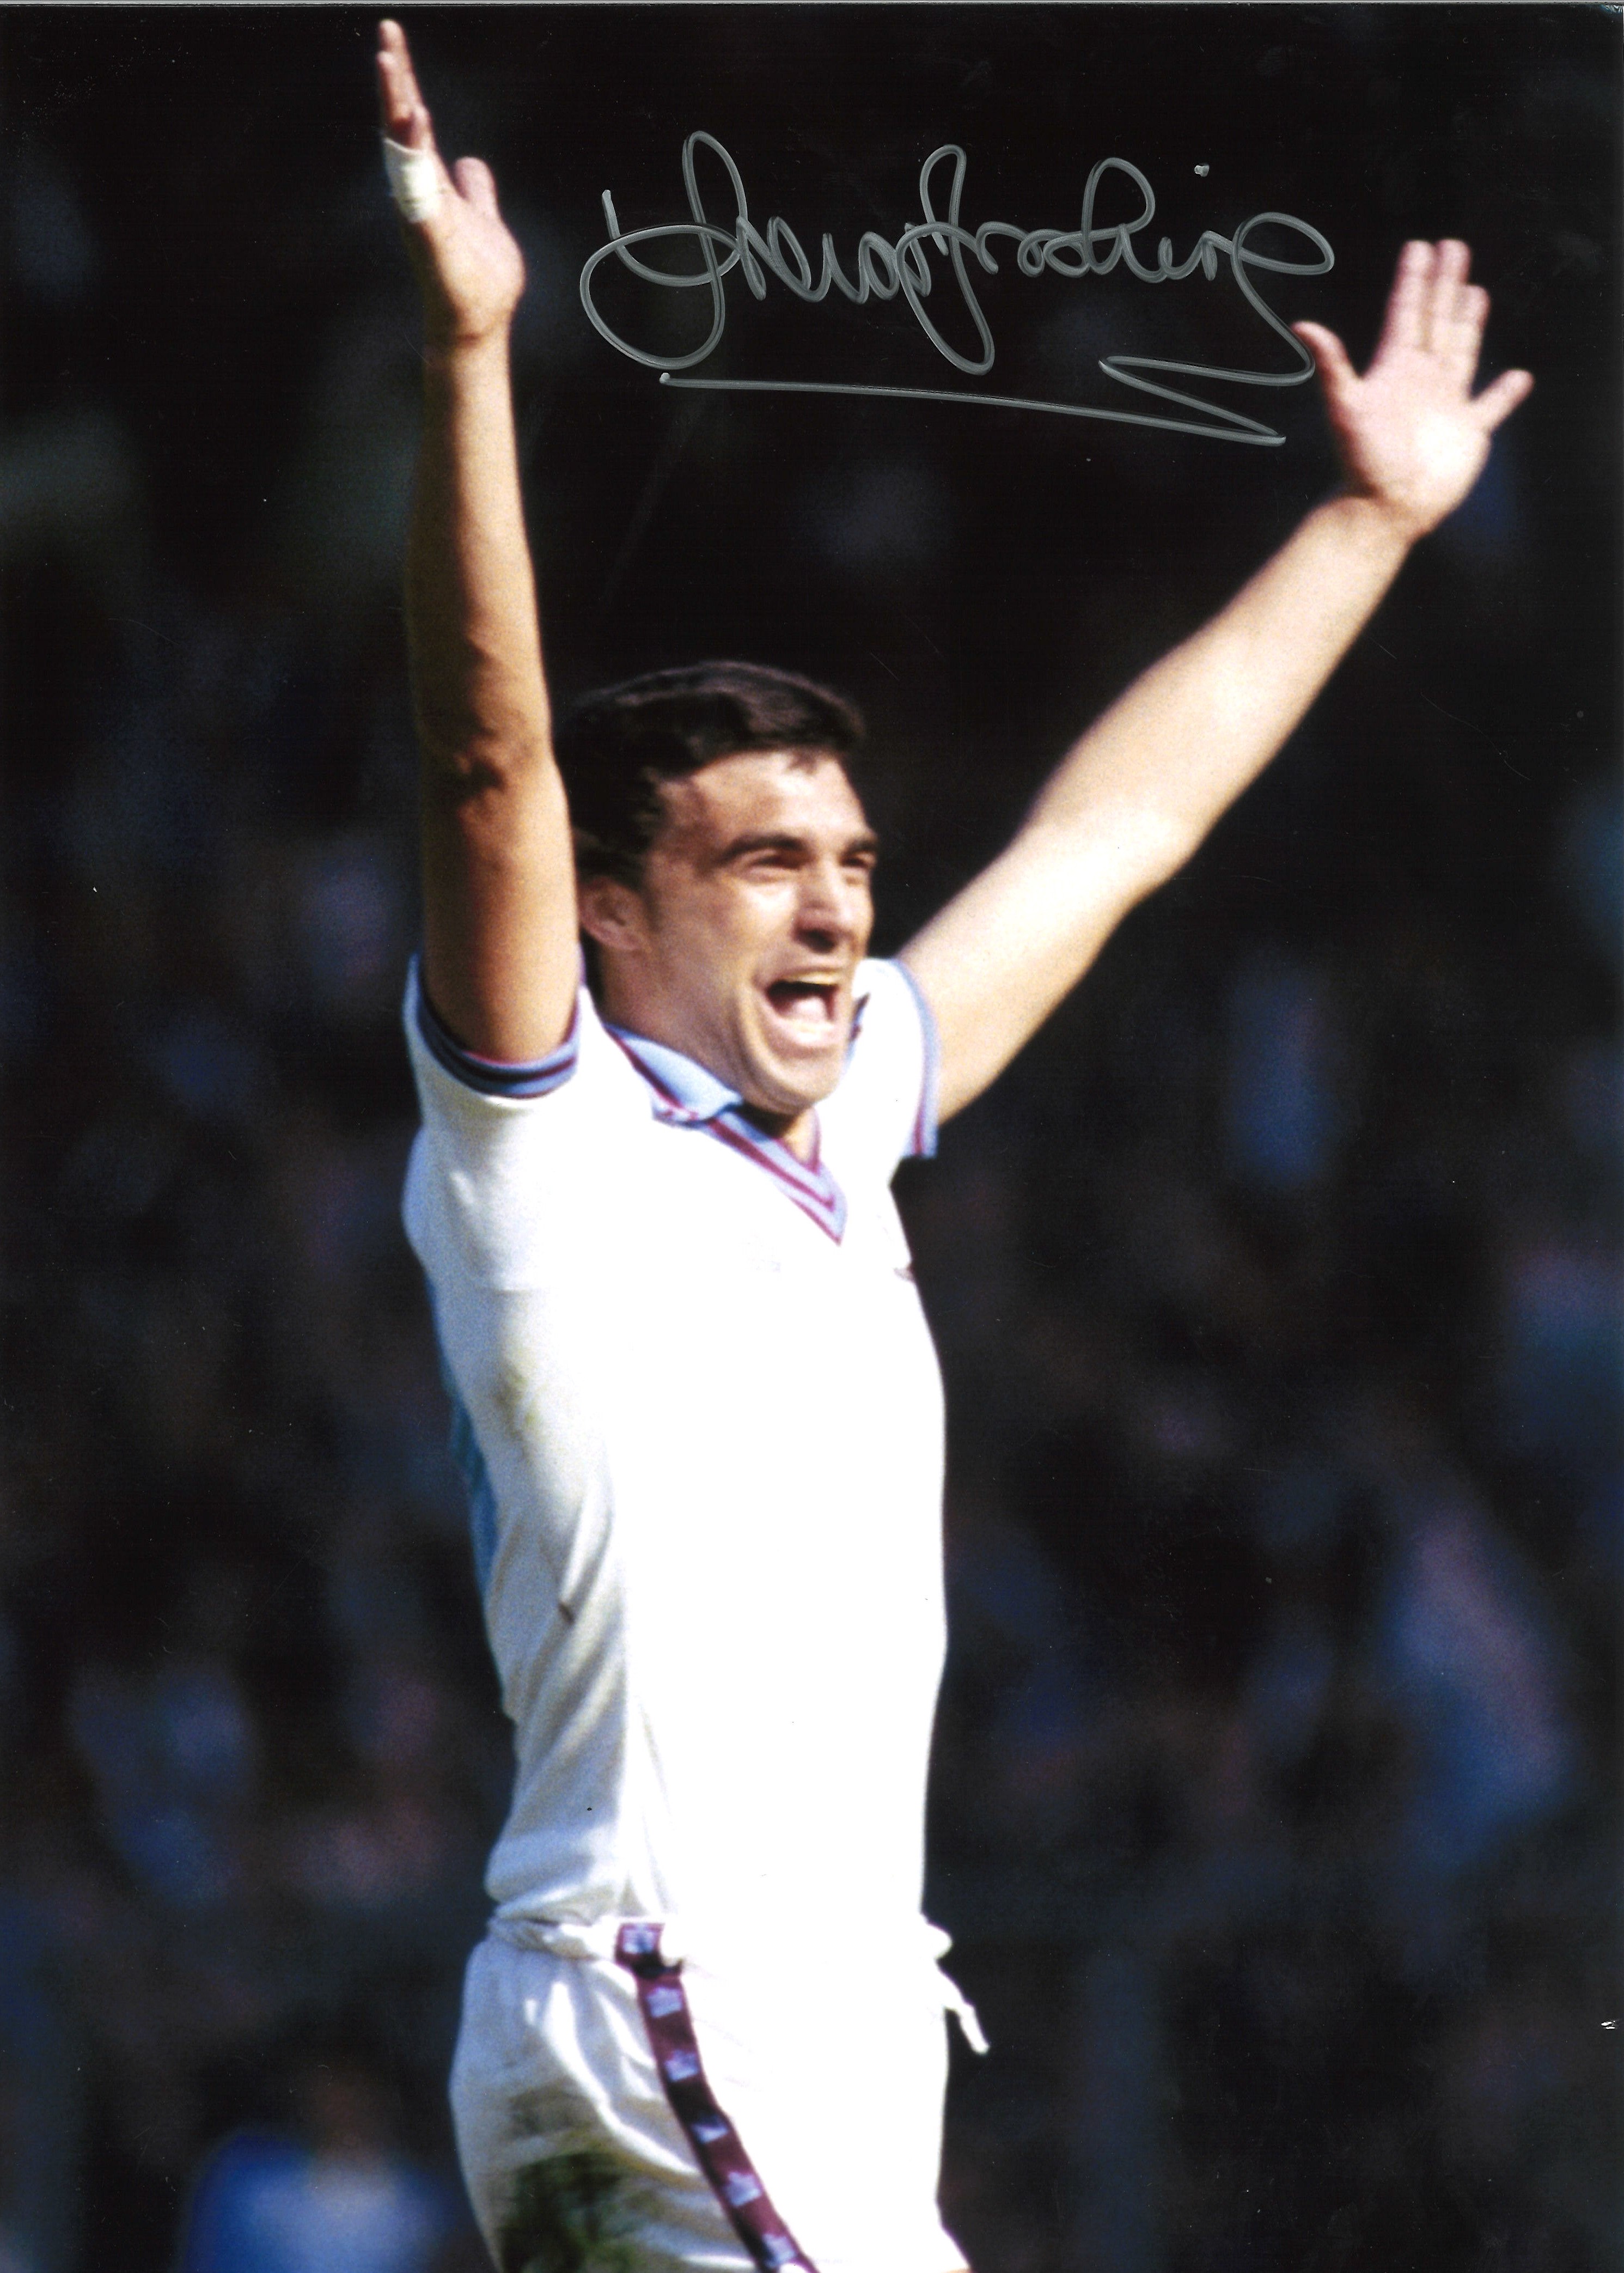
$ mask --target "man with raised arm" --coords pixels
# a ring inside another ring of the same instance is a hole
[[[845,768],[861,724],[840,697],[786,674],[736,664],[662,672],[591,698],[554,735],[518,484],[506,355],[523,270],[482,163],[442,167],[400,28],[384,24],[378,58],[386,138],[425,311],[425,414],[408,570],[408,617],[423,772],[424,937],[407,1023],[423,1114],[405,1211],[435,1302],[492,1643],[517,1743],[515,1796],[489,1871],[496,1916],[470,1966],[453,2089],[460,2148],[483,2229],[503,2273],[551,2265],[946,2273],[963,2262],[936,2212],[947,2007],[976,2033],[920,1912],[925,1770],[942,1647],[939,1382],[888,1186],[895,1166],[988,1084],[1083,973],[1121,916],[1176,870],[1290,734],[1418,540],[1465,497],[1528,374],[1471,394],[1487,306],[1459,243],[1406,246],[1372,368],[1359,379],[1333,334],[1308,325],[1345,481],[1216,619],[1140,679],[1069,750],[1010,846],[890,964],[867,961],[874,841]]]

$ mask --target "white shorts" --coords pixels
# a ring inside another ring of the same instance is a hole
[[[460,2159],[480,2224],[500,2273],[671,2273],[702,2267],[708,2273],[949,2273],[965,2262],[936,2209],[947,2057],[943,2006],[954,1999],[933,1964],[820,1966],[816,1954],[788,1949],[779,1963],[722,1977],[692,1958],[677,1970],[659,1957],[657,1928],[621,1929],[621,1954],[559,1954],[497,1927],[470,1958],[451,2094]]]

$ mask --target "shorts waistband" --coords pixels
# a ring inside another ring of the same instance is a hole
[[[616,1963],[625,1929],[634,1928],[648,1934],[647,1947],[670,1967],[678,1969],[688,1957],[720,1971],[721,1936],[696,1936],[671,1917],[607,1917],[584,1922],[498,1915],[490,1921],[488,1934],[513,1946],[562,1959]],[[921,1917],[902,1931],[869,1932],[849,1941],[869,1964],[927,1965],[934,1976],[943,2010],[954,2014],[970,2047],[979,2054],[989,2048],[974,2007],[939,1963],[952,1945],[947,1931]],[[757,1939],[755,1954],[772,1945]]]
[[[656,1933],[658,1949],[670,1963],[678,1964],[690,1952],[670,1921],[648,1918],[610,1917],[587,1922],[545,1920],[525,1916],[498,1916],[489,1920],[488,1934],[517,1947],[564,1959],[615,1961],[621,1931],[626,1925],[647,1926]]]

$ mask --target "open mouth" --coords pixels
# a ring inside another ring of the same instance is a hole
[[[788,978],[772,983],[765,989],[768,1001],[782,1020],[809,1037],[825,1035],[833,1029],[838,1011],[839,981],[833,978]]]

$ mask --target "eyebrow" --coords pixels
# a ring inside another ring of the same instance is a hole
[[[812,840],[790,831],[765,831],[743,834],[730,842],[720,855],[720,865],[726,865],[760,851],[806,851]],[[873,831],[864,831],[850,838],[842,848],[842,858],[848,859],[858,856],[877,856],[880,842]]]

